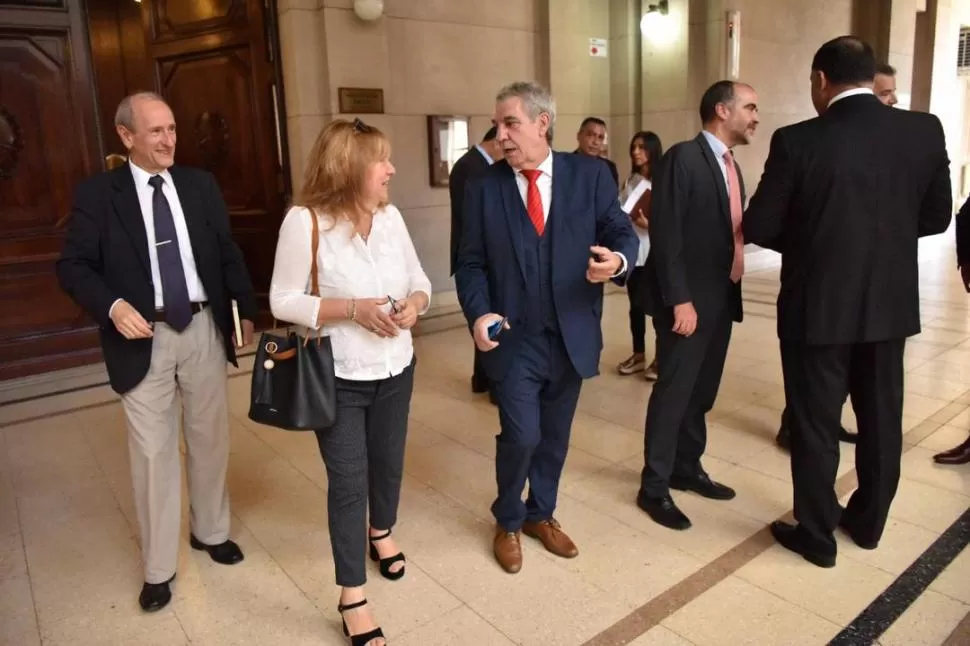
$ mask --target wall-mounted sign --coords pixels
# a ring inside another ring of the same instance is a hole
[[[589,38],[589,55],[592,57],[601,57],[606,58],[608,55],[607,40],[598,38]]]
[[[338,91],[339,111],[343,114],[384,114],[384,107],[383,90],[378,88],[346,88],[340,87]]]

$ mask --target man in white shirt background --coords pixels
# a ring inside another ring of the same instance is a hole
[[[471,148],[457,160],[451,171],[449,179],[449,190],[451,206],[451,274],[455,273],[458,251],[462,232],[465,191],[469,181],[483,173],[497,160],[502,159],[503,155],[501,146],[496,137],[497,128],[493,125],[486,133],[480,143]],[[481,353],[475,349],[471,386],[473,393],[483,393],[489,391],[489,383],[481,364]]]

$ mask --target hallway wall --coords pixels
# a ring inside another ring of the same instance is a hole
[[[398,174],[392,185],[392,200],[402,211],[436,292],[434,307],[454,308],[456,301],[448,267],[450,227],[448,190],[429,186],[426,116],[432,114],[471,116],[471,138],[477,140],[489,127],[495,91],[509,80],[534,79],[549,85],[557,99],[558,116],[554,143],[557,150],[574,150],[576,129],[586,115],[600,116],[609,123],[609,153],[623,175],[629,171],[628,142],[638,128],[658,131],[666,147],[695,135],[700,126],[696,108],[706,86],[725,76],[726,11],[733,8],[741,12],[740,78],[758,90],[762,123],[753,144],[737,152],[750,195],[756,188],[774,129],[815,115],[809,96],[810,61],[817,47],[828,39],[853,32],[853,0],[672,0],[659,32],[642,36],[638,21],[648,0],[490,0],[486,2],[457,2],[449,0],[385,0],[385,16],[370,24],[357,19],[352,10],[353,0],[279,0],[281,35],[290,149],[295,188],[299,187],[306,156],[321,126],[339,115],[337,87],[383,88],[386,114],[360,116],[389,134]],[[892,0],[891,34],[887,35],[890,61],[900,68],[899,87],[904,100],[910,93],[916,10],[924,0]],[[609,45],[607,57],[590,56],[589,38],[604,38]],[[934,88],[953,82],[951,68],[934,68]],[[962,140],[961,128],[951,125],[956,153]],[[934,99],[934,110],[953,111],[945,100]],[[954,43],[948,34],[946,42],[947,57]],[[946,7],[958,0],[939,0]]]

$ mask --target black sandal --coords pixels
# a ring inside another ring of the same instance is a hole
[[[379,563],[380,573],[386,579],[394,581],[403,577],[405,573],[404,567],[397,571],[391,571],[391,567],[398,562],[405,562],[406,558],[402,552],[387,558],[381,559],[374,543],[384,539],[391,535],[391,529],[384,534],[379,536],[369,536],[370,546],[369,552],[371,560]]]
[[[346,605],[338,604],[338,611],[341,615],[344,635],[351,639],[351,646],[365,646],[371,641],[380,638],[384,638],[384,635],[380,627],[363,634],[355,635],[350,635],[347,623],[343,616],[344,611],[352,610],[363,606],[367,604],[367,599]]]

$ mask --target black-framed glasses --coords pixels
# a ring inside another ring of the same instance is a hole
[[[353,122],[353,128],[355,133],[366,133],[370,131],[370,127],[365,124],[360,118],[355,118]]]

